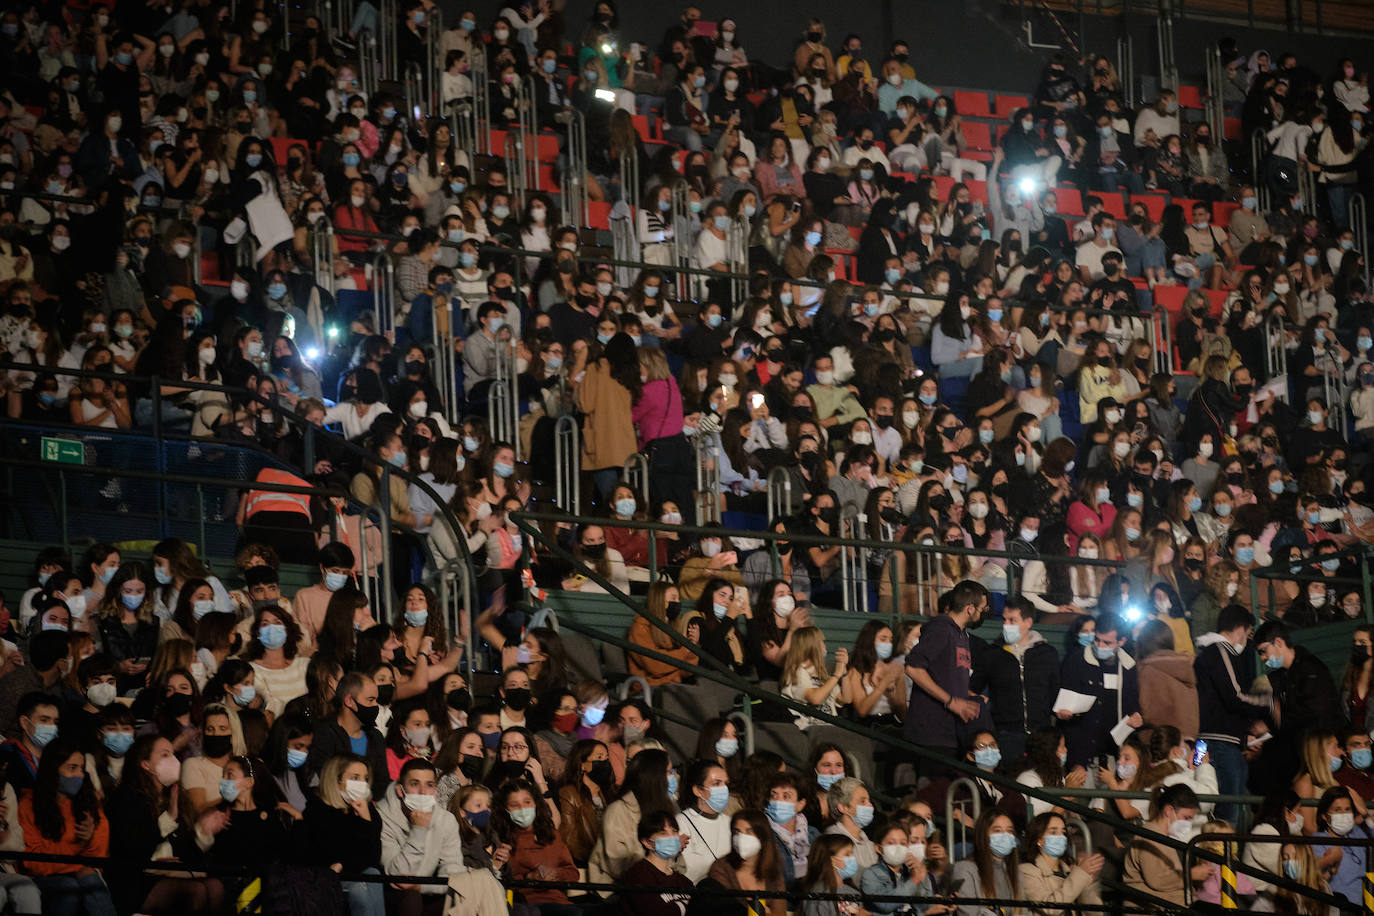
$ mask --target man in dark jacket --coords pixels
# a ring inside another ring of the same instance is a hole
[[[1029,734],[1036,729],[1052,725],[1054,716],[1052,705],[1060,685],[1060,660],[1056,651],[1040,634],[1031,630],[1035,615],[1028,601],[1019,597],[1007,601],[1003,610],[1001,642],[985,643],[982,651],[975,651],[970,690],[987,695],[1002,759],[1010,763],[1020,760],[1024,755]]]
[[[1106,614],[1098,620],[1093,644],[1066,657],[1061,667],[1061,688],[1092,697],[1096,700],[1086,712],[1076,714],[1067,709],[1056,709],[1055,713],[1063,723],[1069,759],[1067,767],[1088,766],[1096,759],[1103,766],[1107,756],[1116,757],[1117,744],[1110,733],[1124,718],[1132,728],[1139,728],[1144,723],[1139,711],[1138,678],[1133,659],[1121,649],[1124,639],[1117,636],[1123,629],[1114,617]]]
[[[1212,763],[1216,771],[1220,794],[1242,794],[1247,791],[1249,768],[1245,753],[1252,724],[1270,716],[1269,697],[1249,691],[1255,676],[1254,652],[1246,650],[1253,632],[1253,619],[1248,609],[1239,605],[1229,605],[1219,610],[1217,632],[1199,637],[1199,651],[1194,662],[1199,704],[1199,739],[1207,742]],[[1239,807],[1229,803],[1218,805],[1216,816],[1233,822]]]
[[[1268,621],[1255,634],[1257,649],[1263,658],[1273,692],[1275,737],[1265,755],[1277,755],[1278,775],[1287,780],[1296,776],[1299,768],[1299,743],[1302,733],[1312,730],[1339,732],[1343,725],[1339,695],[1330,671],[1322,661],[1304,647],[1293,644],[1292,631],[1282,621]]]
[[[365,758],[370,768],[374,801],[382,799],[390,782],[386,762],[384,737],[375,727],[378,711],[378,686],[369,676],[352,671],[340,680],[335,695],[336,715],[316,726],[307,764],[308,772],[318,775],[329,758],[339,754],[351,753]]]

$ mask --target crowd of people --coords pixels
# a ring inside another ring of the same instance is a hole
[[[790,61],[750,58],[733,19],[708,22],[689,6],[654,48],[622,42],[613,0],[598,0],[587,23],[568,22],[558,0],[450,17],[440,35],[445,112],[423,116],[358,78],[380,10],[361,1],[347,33],[261,5],[15,7],[0,13],[0,385],[9,419],[42,426],[182,431],[272,456],[234,515],[242,543],[227,583],[174,537],[137,556],[105,543],[38,553],[29,589],[0,615],[0,849],[147,861],[145,870],[23,859],[0,874],[0,912],[73,914],[227,912],[252,889],[231,869],[275,867],[259,890],[365,916],[392,913],[860,914],[994,911],[1113,901],[1107,879],[1165,903],[1221,899],[1219,869],[1088,817],[1084,835],[1054,789],[1131,790],[1086,800],[1105,814],[1214,850],[1240,828],[1275,839],[1246,843],[1239,892],[1256,911],[1324,913],[1292,884],[1359,902],[1368,849],[1283,842],[1284,836],[1370,837],[1372,627],[1358,626],[1340,679],[1300,643],[1306,627],[1371,619],[1359,581],[1374,534],[1370,447],[1374,440],[1374,311],[1347,203],[1368,178],[1366,76],[1348,59],[1323,78],[1293,57],[1223,45],[1226,106],[1272,144],[1257,175],[1169,92],[1131,112],[1110,59],[1053,57],[1028,102],[999,125],[960,113],[900,39],[881,51],[808,20]],[[799,760],[746,749],[744,725],[721,709],[687,749],[672,743],[645,697],[612,700],[615,683],[578,677],[539,590],[634,594],[628,670],[655,688],[691,681],[684,663],[728,668],[777,692],[772,714],[797,728]],[[560,111],[581,111],[589,134],[588,195],[603,202],[631,202],[642,270],[600,264],[594,233],[555,224],[552,193],[512,194],[503,161],[460,148],[450,112],[485,91],[496,127],[516,124],[527,78],[543,125],[563,140]],[[577,421],[595,520],[522,531],[512,513],[546,504],[558,418]],[[868,619],[851,647],[831,644],[809,609],[839,606],[859,570]],[[473,563],[480,602],[450,621],[428,574],[455,556]],[[398,53],[417,60],[430,45],[431,0],[398,3]],[[518,442],[499,440],[484,419],[493,384],[508,377],[519,405]],[[1186,287],[1170,353],[1156,354],[1151,292]],[[952,760],[973,768],[981,815],[946,814]],[[862,758],[827,737],[848,719],[890,735]],[[718,516],[781,536],[769,545],[691,524]],[[272,490],[279,483],[347,488],[351,499],[313,500]],[[284,595],[282,563],[316,566],[320,582]],[[394,280],[391,316],[357,307],[365,289]],[[648,495],[620,478],[635,453],[647,457]],[[788,505],[768,523],[768,483],[782,471]],[[790,541],[795,535],[862,538],[888,549]],[[974,124],[1005,129],[987,151],[966,142]],[[696,491],[700,456],[717,470],[720,492]],[[378,526],[355,511],[384,497],[391,515]],[[619,893],[609,900],[563,884],[583,878]],[[1312,171],[1321,200],[1301,199],[1298,170]],[[1066,642],[1053,646],[1034,625],[1063,625]],[[1100,195],[1129,192],[1124,219]],[[453,359],[433,353],[451,321]],[[1260,795],[1258,807],[1205,798]]]

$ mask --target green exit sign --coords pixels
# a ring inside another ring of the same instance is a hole
[[[43,437],[41,441],[42,451],[42,460],[51,462],[71,464],[84,464],[84,446],[82,442],[59,438]]]

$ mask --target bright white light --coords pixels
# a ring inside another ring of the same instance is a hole
[[[319,348],[312,347],[307,349],[305,355],[307,360],[314,361],[318,359],[320,355]]]
[[[595,92],[595,97],[600,100],[614,103],[616,98],[614,91],[606,89],[597,89]]]
[[[336,338],[339,334],[339,330],[337,326],[330,326],[327,330],[327,336],[331,338]]]
[[[1034,193],[1036,186],[1035,179],[1027,177],[1020,180],[1018,186],[1022,193],[1028,195]]]
[[[1123,611],[1122,617],[1128,622],[1133,623],[1142,619],[1142,612],[1140,608],[1135,606],[1128,606]]]

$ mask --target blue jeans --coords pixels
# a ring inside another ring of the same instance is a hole
[[[684,146],[689,151],[700,151],[703,147],[703,140],[701,135],[687,125],[681,126],[665,126],[664,131],[665,140]]]
[[[66,875],[34,876],[33,880],[41,892],[44,912],[50,916],[116,916],[116,911],[109,891],[100,875],[94,873],[83,875]]]
[[[1238,795],[1246,792],[1248,777],[1248,765],[1240,745],[1217,741],[1209,743],[1208,752],[1218,780],[1218,795]],[[1231,802],[1217,803],[1214,816],[1233,824],[1237,823],[1239,804]]]
[[[1349,227],[1349,202],[1355,190],[1355,184],[1327,184],[1326,189],[1327,199],[1332,212],[1331,218],[1337,229],[1343,230]]]
[[[959,359],[937,366],[940,376],[944,378],[964,377],[971,378],[982,370],[984,356],[968,357]]]
[[[385,916],[384,885],[379,882],[362,882],[344,881],[341,885],[348,899],[351,916]],[[364,869],[364,874],[380,874],[376,868]]]

